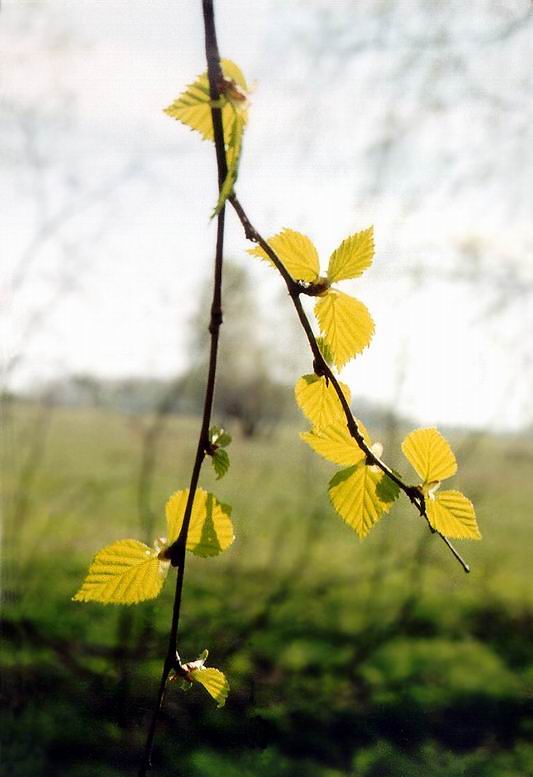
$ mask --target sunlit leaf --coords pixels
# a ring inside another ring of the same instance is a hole
[[[314,283],[319,278],[319,258],[315,246],[307,236],[290,229],[285,229],[270,238],[266,241],[279,258],[288,272],[294,280],[300,280]],[[272,263],[270,258],[259,245],[247,251],[251,254]]]
[[[197,555],[205,557],[216,555],[230,546],[234,539],[233,527],[228,506],[220,504],[213,495],[201,489],[197,489],[194,499],[187,539],[186,548]],[[169,545],[173,543],[178,537],[183,521],[189,490],[185,489],[177,492],[171,496],[166,505],[167,532]]]
[[[230,461],[228,453],[222,448],[218,448],[214,453],[211,458],[212,463],[214,468],[217,475],[217,479],[221,479],[225,475],[228,470],[230,465]]]
[[[347,466],[355,464],[365,458],[365,454],[360,448],[356,441],[350,434],[345,423],[339,421],[335,424],[318,430],[314,429],[312,431],[300,434],[301,439],[305,441],[314,451],[328,460],[342,466]],[[363,437],[368,441],[368,434],[363,424],[357,420],[359,429]]]
[[[455,457],[447,441],[436,428],[422,428],[411,432],[402,443],[402,451],[424,483],[443,480],[454,475],[458,469]]]
[[[445,536],[450,538],[481,539],[473,505],[460,491],[450,491],[438,492],[433,495],[426,495],[426,512],[431,526]]]
[[[213,131],[209,85],[206,71],[192,84],[169,106],[165,109],[165,113],[200,133],[204,139],[213,140]],[[246,125],[247,117],[247,110],[246,103],[237,104],[229,97],[221,96],[222,108],[221,107],[225,144],[230,145],[236,117],[239,116],[242,126]],[[221,65],[224,75],[236,83],[245,93],[249,90],[241,70],[237,65],[229,60],[221,59]]]
[[[378,521],[382,514],[390,509],[392,502],[383,502],[376,490],[384,474],[361,462],[359,464],[340,471],[331,479],[329,486],[329,495],[334,508],[347,524],[352,527],[361,539],[365,537],[374,524]]]
[[[317,301],[315,308],[315,314],[325,341],[332,351],[336,367],[340,369],[352,358],[362,351],[369,343],[374,332],[374,323],[365,305],[352,297],[336,290],[331,289]]]
[[[352,235],[344,240],[331,256],[329,261],[328,274],[328,279],[330,283],[354,278],[359,276],[371,265],[374,253],[374,248],[373,227]]]
[[[105,547],[97,553],[89,569],[88,574],[80,589],[73,598],[76,601],[94,601],[106,604],[132,604],[157,597],[161,591],[168,568],[168,562],[158,560],[157,550],[133,539],[124,539]]]
[[[302,376],[297,382],[295,388],[295,395],[297,403],[304,414],[317,430],[329,425],[338,419],[342,423],[344,412],[336,392],[331,382],[324,377],[312,374]],[[341,382],[340,387],[349,405],[351,399],[351,395],[349,387]]]
[[[225,676],[220,670],[213,668],[199,667],[188,672],[188,678],[192,681],[200,683],[215,700],[218,707],[223,707],[230,689],[229,684]]]

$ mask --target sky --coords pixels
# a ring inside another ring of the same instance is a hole
[[[315,240],[325,268],[330,254],[345,236],[374,224],[377,251],[372,269],[345,289],[367,304],[377,324],[372,346],[342,371],[355,396],[391,405],[422,423],[514,430],[533,423],[531,330],[533,302],[532,214],[533,90],[528,58],[533,38],[528,1],[473,2],[467,14],[462,3],[436,4],[413,0],[373,2],[272,0],[227,0],[215,4],[221,53],[237,62],[254,85],[238,188],[239,197],[265,237],[290,226]],[[25,388],[58,375],[90,373],[103,377],[170,377],[188,367],[188,323],[212,263],[215,234],[209,215],[216,199],[214,149],[161,111],[205,68],[201,3],[182,0],[4,0],[0,17],[2,119],[3,137],[0,228],[2,236],[2,357],[12,386]],[[228,218],[227,255],[251,269],[264,340],[281,341],[289,354],[306,346],[293,326],[284,337],[281,281],[270,268],[245,255],[246,243],[236,219]]]

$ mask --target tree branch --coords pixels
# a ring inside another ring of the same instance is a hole
[[[209,327],[211,337],[209,362],[202,421],[186,506],[181,529],[178,538],[167,550],[172,565],[178,568],[167,654],[163,666],[158,693],[147,736],[139,777],[144,777],[151,766],[151,759],[156,729],[170,672],[177,666],[177,647],[186,555],[186,544],[193,506],[201,469],[209,444],[209,431],[214,395],[218,352],[219,330],[223,320],[222,307],[222,277],[225,219],[225,207],[223,204],[217,216],[217,231],[214,270],[214,285]],[[212,105],[211,109],[217,164],[219,193],[227,174],[227,167],[221,110],[216,106],[222,74],[215,30],[212,0],[203,0],[204,29],[208,76]]]
[[[167,653],[164,661],[158,693],[147,736],[139,777],[144,777],[151,766],[151,759],[156,729],[169,677],[172,671],[179,667],[177,653],[180,613],[185,569],[186,545],[193,505],[202,465],[209,448],[209,428],[214,397],[218,348],[219,330],[223,320],[221,298],[225,217],[224,203],[217,216],[217,232],[214,273],[214,285],[209,330],[211,336],[210,355],[202,421],[182,526],[178,538],[167,550],[167,556],[178,570]],[[281,260],[251,223],[234,192],[229,199],[244,229],[246,237],[253,242],[259,244],[272,261],[283,279],[309,343],[314,359],[313,366],[316,374],[324,377],[331,382],[342,406],[349,432],[365,455],[367,464],[376,465],[405,493],[428,524],[431,531],[438,534],[448,547],[467,573],[471,570],[446,537],[437,532],[430,526],[426,510],[424,497],[417,487],[408,485],[370,449],[360,431],[356,420],[335,376],[322,355],[308,318],[303,308],[300,297],[306,291],[290,275]],[[220,193],[228,172],[221,110],[217,105],[223,80],[214,19],[213,0],[202,0],[207,66],[219,188]]]
[[[253,225],[235,194],[233,194],[229,199],[244,229],[245,235],[249,240],[260,245],[276,267],[285,281],[289,293],[312,352],[314,360],[313,366],[316,374],[324,377],[332,384],[342,406],[346,419],[347,427],[350,434],[364,453],[368,464],[377,466],[404,492],[420,514],[426,521],[430,530],[442,539],[467,574],[471,569],[449,540],[440,533],[435,531],[429,523],[425,505],[425,498],[416,486],[406,484],[391,468],[375,455],[365,441],[337,379],[322,355],[308,318],[301,303],[300,294],[306,292],[291,277],[274,251]]]
[[[346,419],[348,431],[360,448],[365,453],[367,464],[376,465],[402,490],[417,509],[421,517],[425,519],[431,532],[437,534],[446,545],[460,564],[466,573],[470,573],[470,568],[449,540],[431,526],[427,515],[424,496],[416,486],[406,484],[391,468],[378,458],[366,443],[337,379],[322,355],[308,318],[301,303],[300,295],[306,291],[291,277],[280,259],[251,222],[234,192],[229,199],[243,227],[247,239],[260,245],[283,278],[303,329],[307,337],[314,359],[313,366],[316,374],[326,377],[332,384],[342,406]],[[212,0],[203,0],[206,37],[206,49],[209,63],[210,57],[219,58]],[[221,73],[219,59],[217,63],[211,62],[211,68],[217,78]],[[210,75],[211,99],[216,99],[218,92],[212,90]]]

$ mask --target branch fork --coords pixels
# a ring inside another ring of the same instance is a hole
[[[177,540],[164,551],[164,556],[177,570],[177,577],[168,647],[162,670],[158,693],[147,736],[139,777],[145,777],[150,767],[156,728],[168,682],[179,677],[185,679],[200,661],[181,664],[177,648],[182,593],[185,568],[186,544],[194,500],[198,485],[201,468],[206,456],[213,456],[218,446],[210,440],[209,427],[214,397],[219,331],[223,318],[221,302],[223,255],[225,220],[225,204],[223,198],[221,205],[216,209],[217,231],[214,270],[214,287],[209,330],[211,338],[210,355],[202,421],[190,483],[189,492],[181,529]],[[239,218],[247,239],[261,246],[284,280],[313,355],[313,368],[316,374],[332,384],[344,411],[348,431],[366,457],[367,466],[377,467],[403,491],[434,533],[427,516],[424,495],[417,486],[408,485],[366,444],[337,379],[324,358],[300,299],[301,294],[314,297],[327,293],[329,280],[320,276],[316,282],[306,285],[294,280],[276,253],[252,224],[233,190],[227,198]],[[242,102],[247,97],[234,82],[224,76],[221,66],[214,19],[213,0],[202,0],[205,36],[205,45],[219,188],[220,196],[228,174],[220,98],[223,93],[233,101]],[[469,567],[446,537],[436,531],[465,571],[470,572]]]

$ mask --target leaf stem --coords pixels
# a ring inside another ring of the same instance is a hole
[[[214,284],[209,326],[210,338],[210,354],[204,402],[202,421],[190,483],[189,492],[181,529],[178,537],[168,550],[172,565],[177,567],[177,578],[167,652],[164,662],[156,702],[150,723],[138,777],[144,777],[151,766],[151,760],[157,724],[162,706],[166,687],[171,670],[175,667],[186,556],[186,545],[193,505],[202,465],[209,446],[209,429],[214,397],[220,325],[223,321],[222,304],[222,281],[225,217],[225,205],[222,205],[217,216],[217,230],[214,269]],[[218,85],[223,81],[215,29],[213,5],[212,0],[203,0],[205,44],[215,146],[216,152],[219,193],[227,176],[227,166],[221,110],[217,102],[220,95]]]

